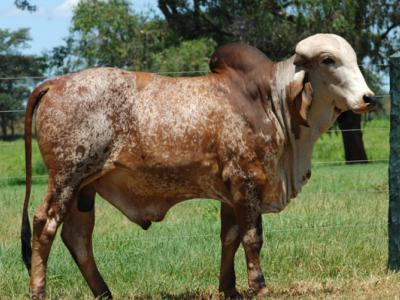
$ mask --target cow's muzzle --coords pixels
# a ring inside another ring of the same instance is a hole
[[[377,100],[375,96],[376,95],[371,94],[367,94],[363,96],[363,99],[366,104],[368,111],[370,111],[376,109],[377,105]]]
[[[375,96],[372,92],[372,94],[365,94],[362,99],[363,99],[363,105],[357,108],[352,110],[354,112],[358,114],[360,114],[376,110],[377,106],[377,101]]]

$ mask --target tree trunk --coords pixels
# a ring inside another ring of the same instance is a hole
[[[2,134],[2,138],[5,139],[7,136],[7,126],[6,122],[7,122],[6,118],[2,117],[4,118],[0,118],[0,125]]]
[[[11,136],[13,139],[15,136],[15,132],[14,119],[11,119],[10,122]]]
[[[343,113],[338,117],[337,121],[341,130],[342,134],[343,142],[345,153],[346,164],[363,163],[368,163],[368,160],[363,141],[361,127],[361,115],[349,111]]]

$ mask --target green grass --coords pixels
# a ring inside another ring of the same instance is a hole
[[[25,184],[25,158],[24,143],[23,138],[12,142],[0,141],[0,186],[4,185],[13,184]],[[33,178],[34,183],[41,183],[46,182],[45,176],[47,172],[45,167],[41,159],[37,143],[33,140],[32,153],[32,173],[35,177]]]
[[[389,118],[379,118],[363,124],[363,140],[369,160],[387,160],[389,156]],[[328,160],[335,161],[344,161],[344,153],[341,133],[340,133],[337,128],[333,132],[324,134],[317,142],[313,154],[313,161],[324,161]]]
[[[307,298],[384,299],[393,298],[400,294],[400,275],[386,273],[387,249],[387,163],[346,166],[315,165],[312,178],[301,194],[282,213],[263,216],[265,242],[262,251],[262,266],[269,285],[277,298]],[[220,252],[219,231],[219,203],[215,201],[199,200],[184,202],[173,208],[162,223],[154,223],[147,232],[130,222],[105,201],[98,197],[96,201],[96,223],[94,235],[94,250],[99,267],[115,297],[119,299],[193,299],[197,298],[218,299],[218,281]],[[28,277],[20,257],[19,232],[24,186],[8,181],[0,187],[0,298],[23,299],[27,294]],[[91,298],[91,294],[79,271],[58,236],[53,246],[49,262],[47,291],[52,299]],[[366,131],[365,139],[368,155],[374,159],[387,159],[388,149],[388,131]],[[317,144],[315,160],[341,160],[341,137],[332,135]],[[23,156],[16,150],[11,154],[0,145],[0,170],[15,173],[1,175],[23,174]],[[246,293],[247,283],[243,250],[239,249],[236,261],[238,287]],[[40,182],[34,185],[30,210],[31,216],[44,194],[46,186]],[[372,122],[369,126],[388,127],[387,120],[380,124]],[[334,148],[332,155],[328,155],[328,147]],[[22,149],[22,142],[12,142]],[[41,163],[35,155],[36,165]],[[36,175],[41,172],[38,166]]]

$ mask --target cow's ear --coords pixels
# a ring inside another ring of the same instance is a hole
[[[299,125],[309,126],[307,118],[308,111],[312,103],[313,90],[311,84],[308,80],[307,73],[303,70],[295,73],[293,79],[290,83],[287,90],[287,99],[292,118],[292,128],[296,131],[295,135],[298,136]]]
[[[296,72],[293,77],[293,78],[289,84],[287,90],[287,96],[289,101],[293,101],[302,91],[304,87],[304,82],[306,78],[306,73],[303,69],[302,71]]]
[[[302,96],[297,98],[301,98],[301,102],[300,99],[297,101],[300,101],[299,113],[301,118],[304,123],[303,125],[308,126],[309,126],[308,121],[308,113],[309,109],[311,106],[313,94],[313,90],[310,82],[305,82],[304,85],[301,95]]]

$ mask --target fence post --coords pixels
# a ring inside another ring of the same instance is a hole
[[[390,70],[390,91],[391,101],[390,124],[390,151],[389,174],[389,204],[388,227],[388,269],[391,271],[400,271],[400,52],[397,52],[389,58]]]

